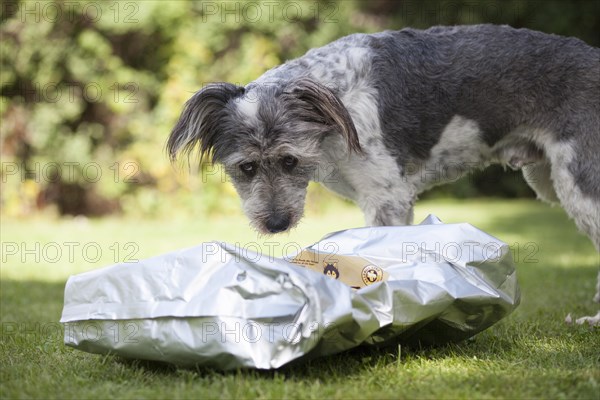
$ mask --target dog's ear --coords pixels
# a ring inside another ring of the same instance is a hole
[[[355,126],[348,111],[339,98],[327,87],[309,78],[303,78],[294,82],[286,93],[310,106],[311,110],[306,110],[311,116],[314,122],[322,123],[332,127],[338,131],[345,139],[349,150],[360,154],[362,151]]]
[[[181,114],[167,141],[166,148],[171,161],[175,161],[178,154],[182,152],[189,155],[198,144],[200,144],[199,151],[200,159],[211,153],[218,139],[220,122],[225,114],[225,106],[231,100],[245,93],[245,88],[229,83],[222,82],[209,84],[197,92],[187,101]]]

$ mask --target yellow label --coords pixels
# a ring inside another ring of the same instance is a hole
[[[319,253],[304,249],[291,262],[300,265],[338,280],[354,288],[358,289],[377,282],[387,280],[388,275],[383,269],[360,257],[354,256],[344,256],[335,254]]]

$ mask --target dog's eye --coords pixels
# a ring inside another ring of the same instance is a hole
[[[290,171],[294,169],[298,162],[298,159],[292,156],[286,156],[282,158],[282,164],[285,170]]]
[[[257,166],[255,162],[247,162],[245,163],[239,165],[241,166],[239,166],[241,170],[246,176],[251,177],[255,175],[256,173]]]

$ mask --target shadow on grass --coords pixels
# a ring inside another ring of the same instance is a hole
[[[202,377],[218,377],[236,375],[269,379],[279,376],[283,376],[287,379],[311,380],[316,379],[321,379],[329,375],[338,379],[345,379],[354,375],[361,375],[366,371],[378,366],[390,364],[403,364],[408,360],[417,357],[423,357],[433,360],[437,358],[445,358],[457,352],[465,353],[482,354],[478,351],[474,352],[468,350],[473,338],[459,343],[452,343],[441,346],[415,347],[407,347],[400,344],[383,347],[360,346],[340,353],[324,357],[317,357],[310,359],[298,359],[276,370],[260,370],[243,368],[227,371],[222,371],[209,367],[200,366],[196,367],[180,368],[167,363],[147,360],[137,360],[115,357],[114,361],[134,369],[146,371],[153,374],[170,375],[175,373],[179,370],[191,371]],[[510,349],[511,343],[506,342],[506,350]]]
[[[595,363],[599,361],[594,350],[600,343],[593,328],[584,326],[564,327],[562,336],[555,331],[536,324],[526,326],[507,323],[500,333],[487,332],[459,343],[452,343],[441,346],[419,347],[407,347],[400,344],[384,347],[361,346],[338,354],[306,360],[297,360],[276,370],[239,369],[230,371],[221,371],[206,367],[180,369],[164,363],[116,358],[114,361],[145,373],[171,376],[182,370],[189,371],[201,379],[216,380],[224,378],[255,379],[267,381],[278,379],[296,383],[317,382],[352,384],[353,379],[363,380],[374,371],[400,371],[406,368],[438,369],[450,365],[456,366],[455,372],[450,369],[442,374],[437,370],[438,375],[452,375],[457,382],[472,382],[475,375],[490,379],[494,377],[501,379],[504,384],[518,376],[522,378],[536,370],[542,375],[550,373],[565,380],[565,373],[557,373],[562,369],[573,374],[584,373]],[[512,366],[514,371],[503,371],[509,376],[503,376],[502,372],[489,370],[489,365]]]
[[[588,300],[592,293],[580,290],[580,283],[584,277],[594,278],[594,271],[586,267],[575,267],[568,270],[551,264],[543,266],[543,275],[525,267],[521,284],[524,300],[514,314],[474,338],[458,343],[426,348],[400,346],[376,347],[358,347],[337,355],[294,362],[276,371],[245,370],[229,372],[218,372],[209,368],[199,368],[191,369],[199,376],[219,376],[235,374],[268,379],[278,376],[288,379],[323,379],[328,373],[340,380],[366,373],[373,368],[390,365],[403,365],[416,359],[440,362],[449,359],[489,359],[509,363],[531,354],[528,359],[569,358],[570,353],[583,351],[578,346],[586,346],[590,329],[565,326],[562,321],[567,309],[578,302]],[[35,348],[50,341],[56,345],[49,348],[63,347],[61,327],[59,323],[63,301],[64,283],[4,280],[1,285],[2,331],[2,341],[5,347],[4,351],[18,353],[21,346]],[[144,374],[175,375],[181,370],[169,364],[157,362],[98,356],[97,363],[114,362]],[[66,362],[76,355],[77,350],[68,349],[65,353]],[[561,346],[549,346],[557,338],[564,342]],[[93,370],[96,357],[89,357],[89,366]],[[580,313],[590,313],[591,309],[584,309]],[[54,329],[43,329],[51,325]],[[594,284],[590,282],[590,290]]]
[[[507,205],[506,218],[500,217],[495,213],[486,221],[485,226],[478,227],[493,234],[501,239],[505,237],[514,237],[523,242],[536,242],[547,251],[554,253],[567,252],[595,252],[594,246],[589,238],[578,230],[574,221],[570,219],[564,210],[559,206],[551,207],[540,202],[539,207],[517,207],[511,208]]]

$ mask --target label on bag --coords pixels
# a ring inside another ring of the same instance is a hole
[[[365,259],[355,256],[346,256],[334,254],[314,252],[314,251],[305,249],[300,252],[291,262],[328,276],[333,279],[338,280],[356,289],[357,289],[379,282],[387,280],[388,276],[387,272]]]

